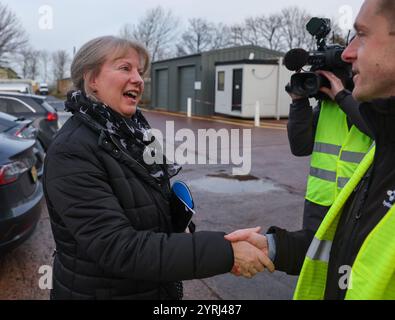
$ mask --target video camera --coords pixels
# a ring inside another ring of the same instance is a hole
[[[318,70],[325,70],[333,72],[344,83],[345,87],[351,90],[353,85],[352,78],[352,68],[351,64],[344,62],[341,57],[345,47],[336,44],[332,45],[326,45],[326,38],[329,34],[331,30],[331,23],[330,19],[320,18],[314,17],[307,23],[306,28],[309,33],[317,39],[317,51],[308,52],[301,48],[289,50],[284,58],[284,64],[288,70],[298,72],[291,77],[291,83],[286,87],[286,91],[300,96],[311,97],[321,99],[326,96],[318,90],[322,87],[326,87],[330,88],[330,82],[324,77],[315,73]],[[305,65],[311,65],[309,72],[300,72]]]

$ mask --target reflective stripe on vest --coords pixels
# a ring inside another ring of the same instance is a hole
[[[351,275],[349,279],[349,286],[346,293],[345,299],[355,299],[359,300],[370,299],[395,299],[395,239],[393,231],[395,227],[395,206],[393,206],[365,239],[359,251],[351,269]],[[306,256],[294,295],[294,299],[324,299],[327,278],[328,266],[332,244],[344,205],[373,162],[375,150],[371,150],[365,157],[348,183],[341,192],[331,207],[318,230]]]
[[[332,182],[336,182],[336,172],[311,167],[310,170],[310,175],[314,177],[320,178],[320,179]]]
[[[367,153],[357,152],[343,151],[340,158],[343,161],[357,163],[359,164],[363,159],[366,154]]]
[[[332,241],[322,241],[316,238],[314,238],[310,246],[306,256],[310,258],[312,260],[320,261],[324,262],[329,263],[330,252],[331,250],[332,245]]]
[[[314,147],[314,152],[318,152],[322,153],[331,154],[337,156],[338,156],[341,150],[341,146],[334,145],[332,144],[315,142]]]
[[[340,191],[345,186],[371,145],[373,141],[361,132],[353,125],[349,131],[346,114],[339,107],[335,102],[325,100],[321,104],[321,108],[316,131],[315,142],[310,165],[310,173],[308,179],[306,191],[306,199],[317,204],[325,206],[330,206]]]
[[[340,193],[341,189],[346,185],[368,151],[372,149],[373,142],[372,139],[362,133],[354,126],[350,130],[349,134],[345,141],[338,160],[337,163],[337,189],[336,196]]]
[[[344,188],[347,183],[349,182],[350,178],[348,178],[338,177],[337,179],[337,183],[338,189],[340,189]]]

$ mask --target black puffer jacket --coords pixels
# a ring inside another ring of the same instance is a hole
[[[44,185],[47,203],[57,250],[54,262],[52,299],[177,299],[176,281],[207,277],[231,271],[233,263],[233,252],[230,243],[224,239],[224,232],[198,232],[194,234],[171,233],[172,229],[166,186],[160,187],[150,175],[142,167],[119,148],[116,140],[111,141],[88,126],[76,114],[65,123],[53,142],[46,157],[44,180]]]

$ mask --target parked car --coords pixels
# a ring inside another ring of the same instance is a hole
[[[10,93],[0,92],[0,112],[8,113],[17,117],[33,120],[33,125],[38,131],[38,139],[46,152],[52,140],[54,135],[59,130],[58,121],[58,115],[55,109],[46,101],[46,97],[35,95]]]
[[[5,133],[22,138],[29,139],[36,139],[37,133],[37,129],[31,126],[32,124],[32,120],[27,120],[23,118],[18,118],[9,114],[4,113],[0,111],[0,132]]]
[[[34,151],[35,140],[23,139],[4,133],[0,133],[0,253],[3,253],[16,247],[28,238],[33,232],[40,216],[43,194],[42,184],[38,178],[36,166],[35,167],[36,159]]]
[[[31,139],[36,141],[34,148],[34,153],[37,159],[36,163],[36,167],[38,172],[38,176],[41,177],[43,173],[43,167],[45,156],[45,152],[41,144],[37,138],[37,129],[32,126],[32,120],[19,119],[11,115],[0,112],[0,133],[9,135],[23,139]]]
[[[57,112],[64,112],[65,110],[65,101],[63,100],[61,100],[52,96],[48,96],[47,101]]]
[[[48,85],[45,83],[40,83],[39,86],[38,90],[38,94],[41,95],[45,96],[49,94],[49,92]]]
[[[31,94],[33,93],[33,81],[26,79],[0,79],[0,91],[12,92],[16,93]]]

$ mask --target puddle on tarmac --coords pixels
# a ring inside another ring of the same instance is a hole
[[[223,172],[223,171],[219,171],[222,173],[214,174],[208,174],[207,177],[213,177],[225,179],[231,180],[244,181],[258,180],[260,179],[256,177],[251,175],[242,175],[244,176],[238,175],[229,175]]]
[[[281,188],[276,186],[271,182],[267,180],[263,180],[253,176],[230,176],[222,173],[215,175],[209,175],[203,178],[190,181],[188,183],[191,187],[200,190],[215,193],[229,194],[252,193],[263,193],[271,191],[275,191],[284,190]]]

